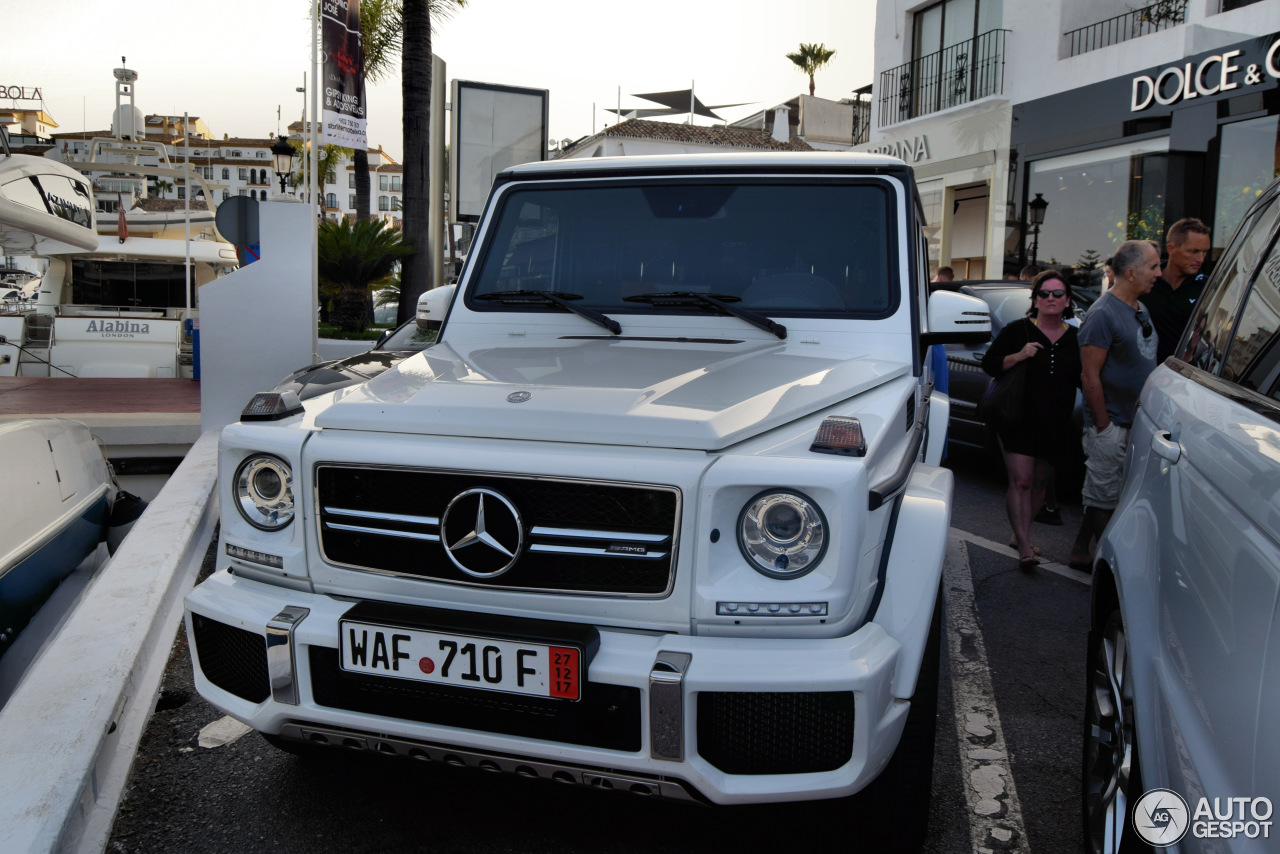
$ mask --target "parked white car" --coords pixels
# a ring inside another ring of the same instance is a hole
[[[1276,851],[1280,838],[1271,807],[1280,801],[1280,479],[1280,248],[1276,243],[1280,187],[1274,184],[1255,204],[1219,261],[1175,354],[1148,379],[1130,438],[1124,492],[1098,551],[1094,572],[1085,732],[1084,813],[1090,851],[1134,851],[1171,846],[1180,851]]]
[[[886,822],[918,845],[927,816],[936,698],[940,574],[950,515],[952,475],[938,465],[949,412],[945,396],[931,394],[927,346],[989,335],[986,304],[958,293],[928,295],[923,218],[910,169],[894,158],[847,154],[758,154],[606,159],[526,164],[499,175],[438,343],[366,383],[298,404],[286,395],[261,395],[220,438],[221,570],[187,596],[187,623],[200,693],[280,746],[334,746],[438,760],[591,786],[724,804],[838,798],[887,779]]]

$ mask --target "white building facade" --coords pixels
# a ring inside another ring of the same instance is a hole
[[[1251,195],[1275,175],[1280,66],[1280,0],[1164,0],[1139,9],[1121,0],[1050,0],[1035,4],[1010,0],[944,0],[903,7],[883,0],[878,4],[871,140],[860,149],[897,154],[915,168],[929,223],[931,264],[953,266],[957,278],[999,278],[1031,262],[1089,269],[1128,237],[1157,237],[1177,218],[1196,215],[1212,225],[1215,248],[1223,247]],[[1029,202],[1048,201],[1040,228],[1030,226]]]

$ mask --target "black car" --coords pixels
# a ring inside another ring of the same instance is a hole
[[[415,317],[393,331],[384,334],[370,350],[341,359],[323,362],[297,370],[280,381],[273,391],[292,391],[302,400],[337,390],[346,386],[363,383],[415,354],[436,341],[455,290],[455,285],[447,285],[429,290],[419,297]]]
[[[345,386],[363,383],[434,343],[437,331],[420,329],[416,320],[410,320],[380,340],[370,350],[344,358],[311,365],[293,372],[276,385],[275,391],[293,391],[301,401],[336,390]]]

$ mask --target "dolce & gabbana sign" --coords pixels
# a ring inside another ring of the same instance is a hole
[[[1236,94],[1241,90],[1280,79],[1280,38],[1272,37],[1235,46],[1231,49],[1168,66],[1153,73],[1138,75],[1132,78],[1130,112],[1141,112],[1155,105],[1168,106],[1198,98],[1211,98]]]

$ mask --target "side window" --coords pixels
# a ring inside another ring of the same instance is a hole
[[[1231,343],[1238,311],[1254,268],[1268,248],[1268,241],[1280,211],[1275,198],[1270,204],[1251,218],[1219,262],[1213,292],[1202,301],[1191,321],[1191,330],[1178,356],[1198,368],[1215,373],[1224,367],[1224,359]],[[1234,379],[1233,367],[1227,366],[1225,378]]]
[[[1273,250],[1263,265],[1250,293],[1232,341],[1223,371],[1224,376],[1233,379],[1242,387],[1280,400],[1280,251]]]

